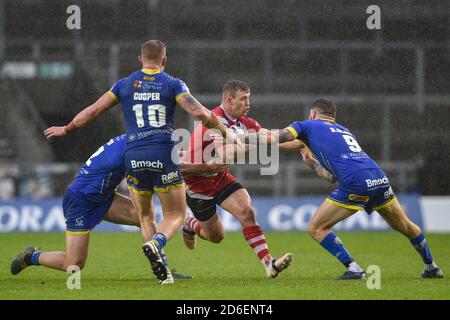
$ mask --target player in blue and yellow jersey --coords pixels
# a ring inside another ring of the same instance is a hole
[[[294,122],[288,127],[259,138],[270,143],[274,141],[281,143],[298,139],[307,147],[302,150],[302,155],[306,164],[315,170],[317,174],[329,181],[338,184],[336,188],[318,209],[309,224],[308,230],[313,239],[334,256],[347,268],[346,272],[338,278],[343,280],[352,279],[365,279],[365,272],[354,260],[348,252],[342,242],[331,230],[334,225],[360,210],[364,210],[369,214],[373,211],[377,211],[394,230],[398,231],[407,237],[423,259],[425,267],[422,277],[427,278],[443,278],[442,270],[434,263],[428,244],[420,228],[409,219],[397,200],[386,175],[380,167],[362,150],[355,137],[348,129],[336,123],[335,120],[337,108],[332,101],[320,99],[311,106],[309,120]]]
[[[159,280],[164,280],[167,276],[166,270],[161,259],[160,252],[168,240],[173,237],[183,222],[186,207],[184,182],[176,161],[172,157],[172,151],[174,144],[171,138],[174,124],[174,115],[177,103],[186,111],[201,121],[206,127],[217,129],[223,136],[227,135],[227,131],[214,114],[200,104],[190,93],[184,82],[165,73],[164,69],[167,61],[165,44],[157,40],[150,40],[142,45],[139,60],[143,68],[120,80],[96,102],[79,113],[67,126],[47,128],[44,133],[47,137],[62,136],[92,121],[105,111],[120,102],[125,119],[127,138],[125,156],[125,165],[129,187],[133,204],[140,217],[142,234],[144,239],[152,228],[148,218],[150,200],[154,191],[158,194],[162,204],[162,208],[164,217],[151,241],[145,242],[142,248],[151,265],[153,272]]]
[[[67,247],[65,252],[58,251],[54,252],[41,252],[36,250],[35,246],[29,246],[24,253],[18,255],[11,264],[11,273],[16,275],[29,265],[41,265],[59,270],[66,271],[71,265],[82,269],[86,263],[90,236],[90,232],[103,220],[109,221],[118,224],[131,225],[140,227],[140,220],[129,198],[122,196],[114,191],[125,176],[125,167],[124,160],[126,136],[123,134],[112,139],[97,149],[81,168],[74,180],[67,189],[63,199],[63,210],[67,226],[66,237]],[[181,167],[183,174],[194,175],[220,172],[229,166],[221,164],[197,164],[183,163]],[[171,284],[176,279],[192,278],[179,273],[172,272],[168,266],[167,256],[161,251],[162,259],[167,269],[168,277],[159,284]],[[154,213],[153,202],[150,206],[149,222],[153,227],[150,233],[145,235],[143,239],[150,240],[156,231],[154,220]]]

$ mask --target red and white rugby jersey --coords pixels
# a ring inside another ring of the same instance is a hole
[[[188,176],[184,177],[187,186],[186,190],[188,195],[193,198],[204,199],[211,199],[220,191],[228,185],[236,181],[236,178],[227,171],[223,171],[210,176]],[[204,154],[205,149],[212,143],[212,139],[209,138],[207,132],[208,128],[201,124],[196,127],[190,140],[188,153],[192,162],[200,162],[205,163]],[[226,112],[222,106],[219,106],[211,110],[227,128],[233,128],[234,126],[236,132],[242,130],[246,132],[251,129],[257,132],[262,128],[256,120],[243,116],[236,118]]]

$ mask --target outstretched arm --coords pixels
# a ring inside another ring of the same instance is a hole
[[[218,130],[221,136],[226,138],[226,142],[236,146],[237,150],[245,150],[245,147],[235,134],[228,129],[222,124],[217,116],[206,108],[201,104],[189,93],[187,93],[180,97],[177,101],[180,106],[187,112],[201,121],[204,126],[209,129],[214,129]]]
[[[316,160],[307,149],[306,147],[303,147],[300,151],[302,157],[305,164],[309,167],[319,176],[323,178],[329,182],[333,184],[335,184],[337,181],[333,175],[323,167],[320,165],[319,161]]]
[[[297,151],[301,149],[303,144],[298,140],[292,140],[294,141],[290,141],[282,143],[279,146],[280,149],[286,151]]]
[[[282,129],[276,130],[261,129],[259,132],[247,134],[243,137],[246,144],[256,144],[260,141],[267,144],[279,143],[280,145],[287,142],[293,141],[295,138],[292,132],[286,128]]]
[[[269,133],[271,136],[272,134],[271,139],[278,139],[279,147],[282,150],[287,151],[300,150],[303,146],[302,142],[296,139],[294,139],[292,132],[287,129],[283,129],[275,131],[270,132],[270,130],[263,128],[259,131],[263,136],[265,133],[266,137]]]
[[[97,101],[80,112],[76,116],[68,125],[59,127],[55,126],[48,128],[44,131],[46,138],[56,137],[65,135],[76,129],[86,125],[94,120],[104,112],[116,104],[117,104],[117,100],[116,100],[107,92],[100,97]]]

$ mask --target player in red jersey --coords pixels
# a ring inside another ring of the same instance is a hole
[[[227,170],[208,176],[185,176],[187,198],[186,201],[194,216],[188,216],[183,226],[183,239],[187,247],[191,249],[195,247],[196,240],[195,234],[201,238],[218,244],[224,237],[224,230],[223,225],[216,210],[216,204],[235,216],[242,226],[245,239],[263,264],[268,277],[275,278],[281,271],[289,266],[293,259],[292,254],[288,253],[275,260],[271,255],[263,232],[256,222],[254,209],[248,192]],[[224,84],[222,103],[212,111],[228,129],[243,133],[249,130],[253,130],[257,132],[262,129],[258,122],[246,116],[250,108],[250,87],[245,83],[238,80],[230,80]],[[191,138],[188,151],[189,161],[196,162],[207,162],[208,150],[212,150],[212,154],[218,150],[212,147],[213,139],[208,139],[208,130],[204,125],[199,125]],[[300,144],[290,144],[286,149],[300,148]]]

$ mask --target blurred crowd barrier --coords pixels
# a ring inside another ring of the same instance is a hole
[[[16,199],[31,200],[49,199],[63,196],[67,188],[80,170],[81,163],[24,164],[0,163],[0,200],[12,200]],[[276,175],[261,175],[261,165],[234,165],[229,171],[247,188],[251,195],[276,197],[285,196],[293,197],[298,196],[328,194],[334,187],[324,180],[317,177],[314,172],[307,167],[299,160],[281,160],[277,167]],[[414,162],[380,162],[396,192],[401,193],[418,192],[417,170],[422,164]],[[119,192],[128,196],[128,191],[125,178],[119,186]]]
[[[61,197],[44,200],[0,200],[0,233],[15,232],[62,232],[66,229]],[[314,196],[274,197],[253,197],[253,204],[255,208],[258,222],[264,230],[269,231],[289,232],[298,231],[306,232],[308,224],[320,204],[326,196],[326,194]],[[423,197],[417,194],[399,194],[398,199],[410,218],[426,232],[450,232],[450,215],[446,212],[450,203],[450,197]],[[379,214],[375,212],[369,215],[365,212],[360,211],[336,225],[334,229],[341,231],[388,231],[392,230]],[[226,231],[240,232],[242,227],[234,217],[226,211],[219,209],[219,214],[223,222]],[[113,224],[108,222],[102,222],[96,227],[96,231],[116,231],[134,232],[138,231],[138,227]],[[156,222],[160,221],[162,217],[160,201],[155,197]]]
[[[37,164],[33,165],[27,164],[0,164],[0,200],[26,199],[31,200],[35,200],[48,199],[62,196],[73,179],[79,170],[81,164],[63,163],[58,164]],[[124,193],[128,192],[124,181],[119,187],[120,191]]]

